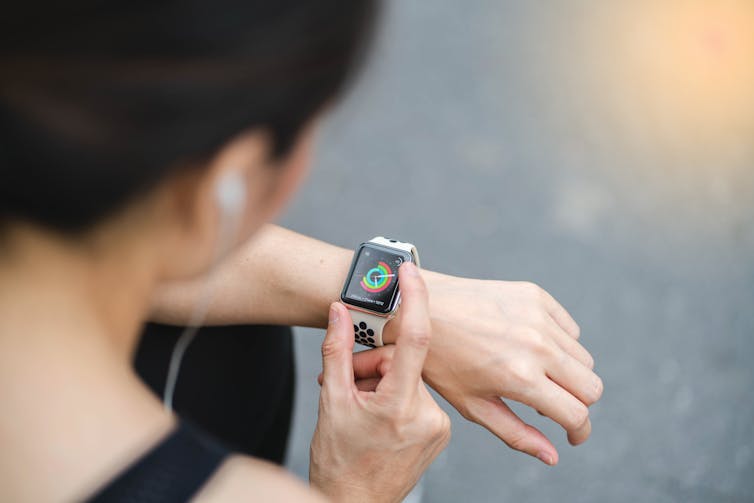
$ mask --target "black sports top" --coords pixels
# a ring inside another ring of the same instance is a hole
[[[212,439],[184,422],[180,422],[178,428],[151,450],[125,470],[88,501],[96,503],[159,503],[185,502],[191,499],[208,480],[230,452]]]

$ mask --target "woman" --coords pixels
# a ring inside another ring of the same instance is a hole
[[[131,370],[132,355],[156,285],[200,275],[274,216],[291,195],[308,166],[311,141],[322,111],[333,101],[351,69],[373,15],[373,2],[185,2],[178,7],[160,2],[58,3],[6,5],[1,25],[3,72],[0,82],[1,167],[0,300],[0,442],[0,501],[64,501],[90,499],[105,501],[262,500],[316,501],[321,498],[271,466],[229,452],[167,411]],[[418,271],[409,265],[399,269],[404,301],[396,346],[373,352],[371,368],[352,368],[353,333],[346,308],[333,303],[323,350],[324,369],[320,416],[312,447],[311,484],[335,500],[388,501],[401,499],[447,442],[450,422],[424,389],[421,372],[429,341],[427,295]],[[359,391],[353,377],[366,379],[369,391]]]

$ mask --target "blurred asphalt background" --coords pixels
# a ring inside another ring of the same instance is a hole
[[[314,172],[282,224],[302,232],[349,248],[378,233],[411,240],[419,246],[425,267],[462,276],[535,281],[555,295],[581,325],[583,343],[593,354],[606,389],[602,400],[592,408],[593,436],[584,446],[570,448],[560,428],[519,405],[514,409],[545,432],[560,450],[560,464],[553,469],[511,450],[479,426],[467,422],[443,402],[453,421],[454,436],[448,449],[429,470],[423,484],[423,501],[754,502],[754,133],[754,82],[741,97],[737,85],[716,81],[695,87],[693,79],[709,75],[693,66],[701,63],[736,82],[751,75],[724,58],[741,43],[740,22],[746,15],[694,11],[693,1],[637,0],[507,1],[395,0],[385,9],[377,44],[365,72],[323,131]],[[304,478],[308,471],[308,444],[316,419],[321,331],[298,329],[297,334],[298,390],[289,468]],[[675,45],[688,34],[690,48],[667,47],[662,38],[669,32]],[[688,65],[675,72],[661,57]],[[685,52],[680,59],[661,54],[674,48]],[[733,0],[705,5],[744,5]]]

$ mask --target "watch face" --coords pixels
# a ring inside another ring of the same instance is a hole
[[[398,285],[398,269],[403,262],[413,262],[411,254],[400,250],[390,249],[377,245],[366,243],[357,250],[350,274],[341,295],[341,300],[345,303],[364,308],[368,310],[384,314],[390,313],[394,308],[397,301]]]

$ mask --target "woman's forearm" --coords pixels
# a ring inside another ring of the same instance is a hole
[[[166,285],[160,288],[154,300],[150,320],[180,325],[188,323],[192,311],[199,305],[201,297],[208,291],[211,301],[204,324],[222,325],[227,324],[279,324],[315,327],[326,327],[329,304],[338,298],[354,252],[294,232],[274,225],[268,225],[257,236],[226,259],[209,276],[190,281]]]
[[[574,445],[585,441],[591,430],[587,407],[599,399],[603,389],[601,379],[592,371],[594,359],[578,341],[580,329],[567,311],[548,293],[532,283],[467,279],[421,270],[429,295],[428,311],[432,329],[430,348],[424,364],[423,378],[465,417],[480,424],[510,445],[551,465],[557,463],[558,453],[547,437],[521,420],[498,397],[520,400],[563,426]],[[325,327],[329,304],[337,299],[346,276],[353,252],[270,225],[261,235],[223,263],[208,279],[215,292],[206,323],[215,324],[267,323],[319,327]],[[165,287],[155,303],[154,320],[185,325],[200,296],[202,280],[192,283]],[[396,320],[385,325],[383,340],[387,343],[395,342],[403,313],[399,309]],[[358,352],[353,358],[370,358],[371,352]],[[556,398],[551,392],[554,381],[561,391]]]

